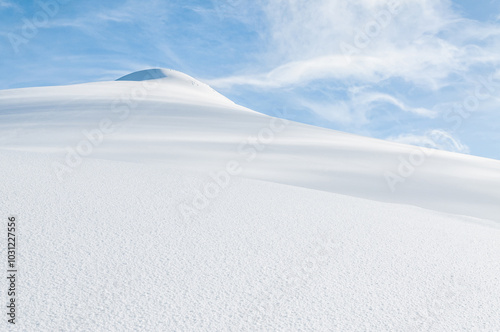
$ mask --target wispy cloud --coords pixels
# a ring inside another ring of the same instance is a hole
[[[16,6],[14,3],[8,0],[0,0],[0,8],[12,8]]]
[[[213,80],[213,84],[223,87],[235,85],[250,85],[279,88],[292,85],[305,84],[313,80],[329,78],[339,80],[350,79],[364,83],[375,83],[392,78],[400,78],[431,89],[438,89],[450,84],[452,75],[465,75],[472,66],[486,63],[500,64],[500,57],[494,52],[498,50],[495,38],[499,36],[500,27],[464,19],[456,16],[445,1],[420,1],[406,0],[401,2],[396,13],[390,15],[391,1],[365,0],[353,5],[343,1],[331,0],[305,4],[291,0],[273,1],[265,7],[270,24],[268,52],[262,55],[268,60],[266,65],[271,67],[258,74],[236,75]],[[384,13],[390,17],[380,19]]]
[[[146,23],[157,16],[165,13],[165,6],[158,6],[158,1],[148,1],[143,3],[139,3],[135,1],[129,0],[116,6],[112,6],[101,8],[85,14],[74,17],[57,19],[51,21],[49,27],[67,27],[69,26],[89,31],[93,30],[102,32],[103,25],[110,23]]]
[[[21,7],[16,3],[10,0],[0,0],[0,11],[7,10],[13,10],[17,12],[21,12],[23,11]]]
[[[422,107],[411,107],[395,97],[388,94],[380,93],[364,93],[353,98],[356,102],[357,105],[371,105],[376,103],[380,103],[391,104],[403,111],[426,117],[433,118],[437,116],[436,112]]]
[[[355,126],[359,127],[368,123],[373,116],[373,112],[380,108],[385,108],[391,106],[402,111],[410,113],[418,117],[430,118],[431,119],[437,117],[437,112],[429,109],[418,107],[411,107],[403,101],[391,95],[383,93],[366,91],[361,88],[351,89],[345,99],[334,97],[324,96],[324,98],[312,100],[312,98],[297,98],[297,104],[317,115],[335,124]]]
[[[459,139],[455,137],[450,133],[445,130],[439,129],[427,130],[423,135],[413,134],[402,134],[396,137],[388,137],[387,140],[388,140],[400,143],[413,145],[431,148],[453,152],[465,153],[469,153],[471,151],[467,145],[461,143]]]

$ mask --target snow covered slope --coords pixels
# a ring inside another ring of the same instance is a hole
[[[0,91],[0,149],[8,150],[50,152],[63,165],[69,165],[71,169],[53,166],[63,179],[77,171],[72,167],[71,156],[80,144],[84,144],[82,157],[162,164],[202,171],[223,171],[229,161],[234,160],[242,166],[241,176],[383,201],[409,204],[441,211],[500,221],[500,162],[471,156],[418,148],[329,130],[272,118],[237,105],[202,83],[176,71],[155,69],[130,74],[114,82],[104,82],[55,87],[20,89]],[[84,141],[92,143],[91,153],[86,153]]]
[[[12,331],[474,331],[500,331],[500,227],[500,161],[431,150],[371,139],[273,118],[235,104],[206,85],[182,73],[162,68],[129,74],[116,81],[63,86],[0,91],[0,214],[18,214],[20,239],[19,324]]]
[[[0,152],[0,202],[2,210],[18,212],[20,227],[19,331],[430,331],[498,331],[500,327],[500,259],[499,228],[476,219],[452,216],[412,207],[372,201],[303,188],[237,178],[201,213],[186,221],[176,208],[188,202],[207,181],[208,175],[143,164],[89,160],[71,177],[61,184],[50,170],[52,158],[31,153]]]

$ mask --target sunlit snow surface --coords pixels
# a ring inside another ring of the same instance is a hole
[[[19,324],[11,330],[28,331],[385,331],[500,331],[500,162],[477,157],[427,150],[348,134],[268,117],[237,105],[199,81],[176,71],[158,69],[130,74],[119,81],[0,91],[0,210],[5,217],[16,213],[19,219]],[[387,180],[388,172],[404,179],[391,186]]]

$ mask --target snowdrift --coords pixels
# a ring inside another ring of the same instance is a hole
[[[53,169],[61,180],[75,172],[72,160],[79,157],[161,164],[205,172],[225,170],[228,162],[235,161],[242,167],[242,177],[275,182],[388,202],[409,204],[439,211],[500,221],[500,161],[398,144],[315,127],[263,115],[235,104],[206,85],[185,74],[165,69],[152,69],[129,74],[114,82],[104,82],[55,87],[32,88],[0,91],[0,131],[4,139],[0,140],[0,149],[52,153],[60,162]],[[76,152],[80,143],[83,153]]]
[[[155,69],[129,74],[116,81],[0,91],[0,210],[5,217],[15,213],[19,226],[19,315],[16,327],[5,324],[7,330],[18,331],[466,331],[500,331],[500,227],[500,165],[498,161],[392,143],[309,126],[284,119],[270,117],[239,106],[201,82],[182,73],[165,69]]]

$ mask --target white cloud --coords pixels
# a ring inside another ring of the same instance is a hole
[[[430,118],[434,118],[439,114],[435,111],[417,107],[413,107],[392,95],[382,93],[366,91],[361,88],[351,89],[351,90],[346,100],[340,100],[326,96],[320,100],[312,100],[309,98],[298,98],[297,103],[311,112],[333,123],[344,125],[359,126],[368,123],[371,114],[377,107],[391,105],[396,107],[400,110],[406,112],[422,117]]]
[[[328,78],[337,79],[351,79],[365,83],[376,83],[389,78],[397,77],[430,89],[437,89],[450,84],[449,76],[454,74],[466,75],[471,66],[487,63],[500,65],[499,46],[500,26],[463,19],[452,11],[449,0],[363,0],[352,3],[340,0],[320,0],[312,2],[305,2],[294,0],[276,0],[263,5],[269,23],[263,29],[267,29],[269,53],[261,55],[265,58],[265,65],[260,74],[238,75],[214,80],[213,84],[218,86],[247,85],[277,88],[307,83],[313,80]]]
[[[387,94],[381,93],[365,93],[357,96],[351,99],[356,100],[357,106],[366,105],[371,105],[375,103],[382,103],[391,104],[397,107],[403,111],[408,112],[425,117],[434,118],[438,115],[435,111],[420,107],[412,107],[406,104],[402,101],[393,96]]]
[[[344,125],[348,125],[353,123],[353,121],[357,116],[353,111],[351,107],[347,103],[343,101],[335,102],[322,102],[314,101],[306,99],[300,99],[298,103],[301,106],[307,109],[313,113],[331,122]]]
[[[339,35],[313,36],[308,34],[304,36],[281,33],[282,41],[275,41],[277,51],[284,54],[282,58],[290,60],[260,74],[240,75],[227,77],[211,81],[215,86],[249,85],[278,88],[297,85],[304,85],[314,80],[323,79],[351,80],[364,83],[377,83],[389,78],[401,78],[422,87],[437,89],[449,84],[449,77],[452,73],[465,75],[470,66],[482,63],[500,63],[500,58],[497,54],[480,47],[457,45],[451,40],[446,40],[434,35],[427,35],[425,30],[421,35],[401,33],[395,36],[393,32],[374,38],[367,44],[356,43],[356,38]],[[351,31],[356,36],[356,24],[355,27],[346,27],[342,30]],[[405,31],[404,27],[395,26],[390,29]],[[349,45],[343,52],[340,48],[340,44]],[[356,45],[363,45],[362,49]]]
[[[385,139],[400,143],[419,146],[432,148],[442,150],[453,152],[464,153],[470,153],[470,148],[466,145],[461,143],[459,139],[455,137],[450,133],[441,129],[427,130],[423,135],[409,134],[403,134],[396,137],[389,137]]]
[[[123,2],[116,6],[110,6],[103,9],[68,19],[56,19],[51,22],[49,27],[72,27],[79,28],[85,31],[101,31],[106,23],[140,23],[139,26],[143,28],[151,29],[151,32],[155,30],[153,23],[158,18],[166,15],[168,11],[166,7],[158,0],[151,0],[138,3],[138,2],[131,0]]]
[[[5,9],[13,9],[20,12],[22,11],[18,4],[15,3],[11,1],[7,0],[0,0],[0,10]]]
[[[396,93],[398,86],[381,89],[390,80],[397,80],[422,91],[438,92],[442,88],[472,85],[471,74],[478,68],[494,68],[500,66],[500,24],[467,20],[454,11],[449,0],[361,0],[353,2],[341,0],[319,0],[306,2],[297,0],[276,0],[272,1],[257,1],[265,14],[267,24],[252,27],[262,34],[266,34],[267,51],[259,55],[258,64],[236,74],[211,80],[207,82],[217,88],[228,89],[237,86],[249,86],[268,90],[277,89],[295,92],[317,81],[336,82],[344,88],[347,94],[354,87],[367,86],[372,93],[349,97],[344,101],[319,101],[314,98],[308,100],[303,96],[300,103],[333,122],[347,123],[366,120],[365,115],[377,102],[397,106],[401,111],[431,118],[437,117],[437,112],[429,109],[422,101],[408,97],[405,103],[394,95],[404,96],[404,92]],[[453,98],[461,100],[460,91]],[[328,114],[328,109],[337,114]],[[350,118],[353,114],[357,114],[355,119]]]
[[[0,7],[12,7],[14,6],[13,3],[7,0],[0,0]]]

